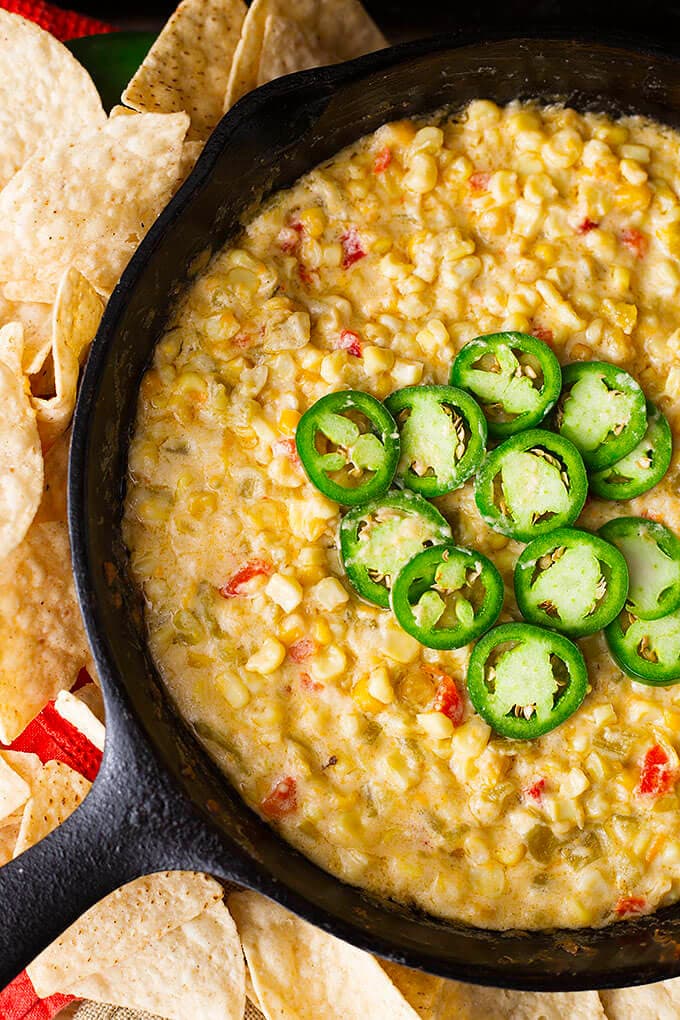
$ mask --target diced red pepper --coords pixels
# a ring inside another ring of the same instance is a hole
[[[275,784],[271,791],[263,800],[260,805],[260,810],[265,817],[272,819],[280,819],[296,811],[298,806],[296,780],[291,777],[286,777]]]
[[[273,451],[275,455],[287,457],[292,463],[299,464],[299,457],[297,453],[296,443],[294,438],[285,438],[276,441],[273,445]]]
[[[313,271],[309,270],[301,261],[298,265],[298,274],[301,281],[305,286],[310,286],[313,282],[314,278]]]
[[[311,638],[303,638],[292,644],[288,649],[288,655],[294,662],[299,663],[310,657],[316,651],[316,644]]]
[[[484,192],[488,190],[488,188],[492,174],[489,172],[474,172],[469,179],[469,184],[472,191],[477,192]]]
[[[620,917],[633,915],[642,913],[646,905],[646,901],[643,897],[629,896],[623,896],[618,901],[615,907],[615,913]]]
[[[338,348],[346,350],[351,355],[357,357],[362,357],[361,337],[353,331],[344,328],[341,332],[338,344]]]
[[[464,710],[464,703],[455,681],[448,675],[431,667],[430,672],[437,681],[437,685],[432,710],[440,712],[449,718],[454,726],[458,726],[462,721]]]
[[[546,784],[546,779],[541,776],[526,792],[527,796],[535,801],[540,801]]]
[[[375,158],[374,163],[373,170],[376,174],[384,172],[390,164],[392,160],[392,150],[386,146],[378,152]]]
[[[678,777],[676,771],[670,763],[668,753],[661,745],[656,744],[647,750],[641,767],[640,778],[636,791],[640,795],[656,798],[663,796],[670,792]]]
[[[620,237],[623,244],[638,258],[643,258],[647,252],[648,244],[647,238],[636,228],[627,228],[621,231]]]
[[[220,594],[225,598],[231,598],[236,597],[242,594],[241,590],[242,586],[257,576],[267,576],[273,574],[273,566],[268,562],[261,559],[254,559],[240,570],[223,586],[218,589]]]
[[[554,341],[554,335],[552,330],[546,327],[544,327],[538,324],[533,324],[531,328],[531,332],[534,337],[549,345]]]
[[[306,690],[317,692],[323,690],[324,685],[313,680],[307,672],[300,672],[299,677],[301,686]]]
[[[577,229],[579,234],[586,234],[595,229],[599,228],[599,223],[590,219],[591,218],[586,217],[579,225]]]
[[[365,256],[366,252],[363,247],[357,231],[355,227],[350,227],[340,238],[343,252],[342,263],[342,268],[346,269],[350,267]]]
[[[301,235],[304,229],[302,223],[295,221],[281,229],[277,237],[278,243],[282,250],[288,254],[292,253],[297,247],[300,242]]]

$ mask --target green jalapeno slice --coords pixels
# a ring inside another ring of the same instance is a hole
[[[396,421],[400,434],[401,455],[397,469],[397,477],[404,486],[429,498],[440,496],[459,488],[476,471],[484,456],[487,433],[486,421],[477,403],[464,391],[451,386],[431,386],[406,387],[391,394],[385,401],[385,405]]]
[[[504,586],[500,574],[492,562],[480,553],[450,543],[425,549],[403,566],[393,583],[390,599],[392,609],[401,627],[425,646],[437,649],[451,649],[461,647],[476,639],[493,625],[501,611],[504,595]]]
[[[533,739],[553,730],[576,711],[584,699],[588,684],[587,667],[582,654],[576,645],[564,636],[533,625],[521,623],[507,623],[493,628],[480,638],[472,652],[468,668],[467,683],[471,700],[476,710],[497,733],[513,739]]]
[[[390,591],[395,578],[405,564],[426,547],[451,542],[451,527],[437,509],[418,494],[407,491],[390,491],[386,496],[350,510],[344,517],[340,526],[340,549],[348,579],[356,591],[362,598],[383,608],[389,608]]]
[[[666,418],[651,401],[647,401],[647,426],[643,438],[631,452],[610,466],[590,476],[590,488],[593,493],[603,499],[616,500],[630,500],[646,492],[655,486],[665,475],[671,463],[673,444],[671,429]]]
[[[388,490],[396,471],[400,448],[396,423],[384,405],[367,393],[347,390],[329,394],[321,398],[303,414],[296,431],[296,446],[300,460],[309,479],[325,496],[343,505],[354,506],[380,496]]]
[[[606,639],[613,658],[624,672],[637,681],[651,685],[668,685],[680,682],[680,607],[666,616],[652,620],[643,620],[625,610],[605,629]]]
[[[516,562],[514,576],[515,595],[520,610],[527,621],[559,631],[572,637],[579,637],[594,633],[608,624],[622,611],[628,592],[628,572],[625,558],[615,547],[596,535],[573,528],[559,528],[527,545]]]
[[[562,369],[562,391],[554,417],[556,430],[575,445],[581,454],[586,466],[595,473],[611,466],[631,452],[643,438],[647,425],[645,396],[638,383],[627,373],[616,365],[596,361],[570,364]]]
[[[572,524],[581,512],[587,495],[587,477],[581,457],[573,445],[562,437],[541,429],[532,429],[512,437],[488,454],[477,475],[475,495],[477,506],[485,522],[495,530],[524,542],[528,542],[558,527]]]
[[[453,364],[450,381],[452,385],[465,389],[480,403],[486,416],[490,435],[503,438],[539,424],[558,399],[562,380],[559,362],[550,348],[540,340],[530,335],[517,332],[504,332],[479,337],[468,342],[460,351]]]
[[[619,550],[626,560],[629,574],[629,591],[625,608],[634,616],[643,620],[657,620],[680,608],[680,541],[675,534],[662,524],[641,517],[620,517],[609,521],[599,529],[599,535]]]

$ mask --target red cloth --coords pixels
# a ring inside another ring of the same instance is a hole
[[[26,972],[22,972],[17,978],[0,993],[0,1020],[50,1020],[70,1002],[74,1000],[74,996],[56,994],[46,999],[39,999]]]
[[[64,10],[42,0],[0,0],[0,6],[11,12],[16,13],[36,23],[62,41],[94,34],[107,33],[115,31],[113,26],[97,19],[86,16],[71,10]]]

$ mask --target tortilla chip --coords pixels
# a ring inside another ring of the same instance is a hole
[[[90,656],[75,593],[67,528],[63,521],[33,525],[22,543],[0,563],[0,725],[0,742],[9,744],[60,690],[72,687],[81,668],[90,664]]]
[[[35,412],[32,407],[21,365],[23,345],[21,324],[11,324],[0,330],[0,349],[10,361],[10,366],[0,359],[0,404],[2,411],[0,418],[0,562],[17,548],[25,537],[39,506],[43,487],[43,461]]]
[[[34,397],[32,401],[43,446],[48,447],[64,432],[71,420],[75,406],[80,365],[83,355],[94,337],[102,317],[104,306],[95,289],[76,269],[70,267],[62,278],[54,305],[52,348],[52,359],[54,375],[55,396],[50,398]]]
[[[599,993],[608,1020],[676,1020],[680,1014],[680,979],[675,979],[646,986],[603,991]]]
[[[163,872],[139,879],[116,891],[88,911],[26,968],[38,995],[43,998],[83,980],[91,975],[105,972],[199,915],[210,905],[222,899],[223,891],[219,883],[205,875],[189,872]]]
[[[38,148],[104,123],[105,116],[97,90],[84,68],[55,37],[24,18],[0,9],[0,188],[4,186]]]
[[[189,121],[187,114],[163,115],[145,114],[108,121],[98,130],[75,140],[64,140],[31,158],[0,193],[0,281],[21,281],[19,293],[5,284],[5,298],[38,301],[53,300],[64,273],[73,265],[102,295],[109,295],[135,249],[175,189],[180,168],[183,141]]]
[[[386,46],[387,42],[358,0],[254,0],[247,13],[231,70],[226,92],[225,109],[229,109],[238,99],[256,87],[284,74],[314,66],[347,60]]]
[[[96,681],[96,677],[93,677],[94,682],[87,684],[78,690],[76,697],[85,704],[90,711],[99,722],[105,723],[105,708],[102,693]]]
[[[523,992],[481,987],[453,981],[445,981],[434,1014],[435,1020],[448,1020],[449,1016],[460,1020],[477,1020],[488,1017],[494,1020],[608,1020],[596,992],[547,993]]]
[[[236,927],[223,901],[219,901],[210,906],[200,914],[111,968],[74,982],[62,991],[86,999],[145,1010],[169,1020],[184,1020],[191,1016],[206,1020],[242,1020],[245,1007],[245,965]]]
[[[187,112],[192,120],[187,137],[204,141],[221,118],[229,73],[246,12],[244,0],[183,0],[172,15],[123,94],[122,101],[137,111],[155,113]]]
[[[397,988],[421,1018],[428,1020],[436,1016],[435,1008],[445,982],[443,979],[423,972],[415,970],[384,960],[379,960],[380,964]]]
[[[61,691],[58,695],[55,702],[55,708],[59,715],[78,730],[96,747],[102,752],[104,748],[105,734],[104,726],[80,697],[67,691]]]
[[[77,772],[61,761],[48,761],[32,786],[30,798],[25,806],[20,829],[14,852],[15,857],[44,838],[67,818],[83,800],[92,784]]]
[[[261,1010],[268,1020],[363,1020],[370,1017],[398,1020],[418,1020],[418,1014],[406,1001],[376,960],[371,956],[316,928],[256,893],[244,892],[229,896],[229,906],[235,919]]]
[[[16,844],[20,828],[23,811],[19,810],[0,824],[0,867],[7,863],[13,859]]]
[[[34,520],[34,524],[57,521],[66,522],[67,518],[67,486],[68,464],[70,437],[71,433],[69,429],[62,434],[44,455],[44,475],[43,492],[40,504]]]
[[[8,764],[1,753],[0,755],[0,822],[4,822],[24,805],[30,796],[31,790],[29,785],[24,778]]]
[[[51,346],[52,324],[52,307],[51,303],[13,302],[0,295],[0,325],[15,322],[21,323],[23,330],[24,347],[23,354],[23,368],[26,375],[34,374],[42,366]]]

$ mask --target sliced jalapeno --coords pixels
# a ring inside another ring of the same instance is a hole
[[[612,621],[623,608],[628,593],[628,572],[625,558],[615,547],[599,537],[577,529],[559,528],[533,541],[523,550],[515,565],[514,584],[517,603],[523,616],[532,623],[555,629],[572,637],[579,637],[594,633]]]
[[[349,511],[342,520],[340,527],[340,549],[348,579],[359,595],[382,608],[389,608],[389,596],[394,579],[405,564],[426,547],[451,541],[451,529],[444,517],[422,497],[409,491],[392,491],[383,497]]]
[[[583,701],[588,686],[588,675],[585,661],[578,647],[564,636],[529,624],[509,623],[492,628],[475,645],[470,658],[467,679],[468,689],[474,707],[492,728],[502,735],[515,739],[533,739],[557,727],[576,711]]]
[[[512,437],[488,454],[477,476],[475,498],[480,513],[490,527],[508,536],[527,542],[557,527],[572,524],[581,512],[587,495],[587,477],[581,457],[573,445],[562,437],[541,429],[533,429]]]
[[[451,373],[451,384],[469,391],[482,406],[488,422],[489,433],[496,437],[506,437],[539,424],[558,399],[561,387],[561,370],[558,360],[547,345],[535,337],[517,332],[504,332],[479,337],[466,344],[455,359]]]
[[[647,426],[645,397],[639,384],[627,373],[613,364],[595,361],[570,364],[562,369],[562,391],[555,414],[555,425],[558,432],[573,443],[580,452],[587,467],[596,472],[611,466],[631,452],[642,439]]]
[[[296,444],[301,463],[311,482],[327,497],[341,504],[353,506],[377,497],[386,492],[391,484],[399,459],[399,440],[396,424],[384,405],[367,393],[348,390],[327,394],[304,413],[296,429]]]
[[[396,421],[400,433],[401,455],[396,474],[404,486],[429,498],[443,495],[461,486],[476,471],[484,456],[487,434],[486,421],[477,403],[464,391],[451,386],[408,386],[391,394],[384,403]]]
[[[608,645],[614,659],[623,671],[636,680],[651,685],[666,685],[680,682],[680,608],[664,617],[652,620],[643,620],[624,610],[605,630]]]
[[[461,647],[473,641],[492,626],[501,611],[504,595],[504,586],[500,574],[492,562],[480,553],[450,544],[428,548],[419,553],[404,566],[394,580],[390,600],[393,612],[402,628],[426,647],[438,649],[449,649]]]
[[[632,615],[644,620],[654,620],[665,616],[680,607],[680,541],[673,532],[660,523],[637,517],[621,517],[609,521],[599,529],[599,535],[619,550],[626,559],[629,576],[629,590],[626,607]]]
[[[673,442],[671,430],[668,421],[653,403],[647,401],[647,424],[645,433],[642,439],[630,453],[607,468],[590,475],[590,490],[601,498],[620,501],[632,499],[648,491],[660,481],[666,473],[671,463]]]

